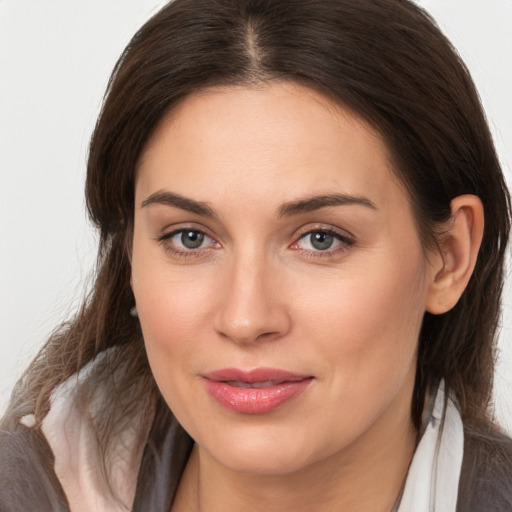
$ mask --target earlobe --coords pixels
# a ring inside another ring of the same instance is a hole
[[[482,202],[476,195],[462,195],[453,199],[451,203],[451,216],[440,239],[439,250],[432,259],[431,273],[432,275],[427,298],[426,310],[433,314],[442,314],[453,308],[459,299],[467,285],[474,269],[483,235],[484,223],[484,214]]]

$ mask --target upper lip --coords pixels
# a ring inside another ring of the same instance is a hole
[[[313,377],[310,375],[300,374],[281,369],[273,368],[258,368],[250,370],[244,370],[236,368],[226,368],[209,372],[202,375],[205,379],[218,382],[231,381],[242,382],[250,384],[254,383],[271,381],[282,382],[294,382]]]

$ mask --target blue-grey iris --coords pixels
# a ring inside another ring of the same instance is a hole
[[[330,248],[333,244],[334,238],[331,234],[324,232],[318,231],[320,232],[315,232],[310,235],[311,246],[318,250],[326,250]]]
[[[181,241],[183,246],[189,249],[193,249],[197,248],[201,246],[204,240],[204,234],[196,231],[184,231],[181,236]]]

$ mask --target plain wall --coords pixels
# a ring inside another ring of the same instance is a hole
[[[99,109],[110,71],[122,50],[138,27],[165,2],[152,0],[0,0],[0,380],[0,413],[5,407],[10,391],[16,380],[53,328],[71,313],[79,302],[95,259],[95,235],[87,222],[84,205],[83,189],[88,141]],[[507,178],[512,184],[512,67],[509,62],[512,44],[512,0],[424,0],[419,3],[429,10],[463,56],[478,86]],[[500,341],[501,350],[495,388],[497,417],[512,432],[512,295],[510,278],[505,292],[503,325]]]

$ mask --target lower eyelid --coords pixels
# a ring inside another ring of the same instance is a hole
[[[354,243],[353,241],[342,241],[334,247],[325,250],[309,249],[299,249],[300,255],[304,258],[318,261],[318,260],[322,259],[330,260],[341,257],[347,252],[350,251]]]

